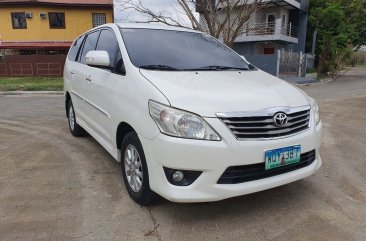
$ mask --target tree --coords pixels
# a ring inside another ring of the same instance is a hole
[[[337,70],[350,58],[353,49],[356,49],[365,44],[366,44],[366,12],[365,8],[366,4],[366,0],[356,0],[352,1],[342,0],[311,0],[310,4],[307,47],[311,46],[312,38],[312,33],[317,29],[318,35],[316,54],[316,61],[318,64],[318,73],[323,74]]]
[[[132,10],[143,14],[149,18],[145,21],[138,21],[141,22],[156,22],[168,25],[194,29],[207,32],[214,37],[222,39],[224,43],[231,47],[233,47],[236,38],[241,35],[251,30],[246,24],[250,19],[251,15],[256,11],[264,7],[263,0],[171,0],[173,6],[178,6],[173,10],[177,13],[185,14],[188,18],[190,23],[189,26],[184,25],[175,17],[173,13],[162,10],[157,12],[144,6],[141,0],[117,0],[117,4],[123,11],[128,10]],[[201,14],[196,14],[196,10],[200,13]]]
[[[355,30],[356,33],[354,41],[354,45],[358,50],[362,45],[366,45],[366,0],[354,0],[350,1],[344,1],[340,4],[345,7],[346,11],[345,13],[350,22],[353,26]]]

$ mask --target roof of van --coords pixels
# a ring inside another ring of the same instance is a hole
[[[94,30],[97,29],[105,27],[110,27],[115,26],[119,27],[123,29],[150,29],[165,30],[180,31],[191,32],[202,33],[202,32],[187,28],[171,26],[163,24],[151,23],[108,23],[94,28]],[[93,31],[93,29],[85,32],[77,37],[78,38],[91,31]]]
[[[196,32],[200,32],[192,29],[187,28],[171,26],[163,24],[151,23],[117,23],[115,24],[123,29],[129,28],[148,29],[153,29],[170,30],[181,31]]]

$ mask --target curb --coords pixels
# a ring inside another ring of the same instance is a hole
[[[316,81],[318,82],[310,83],[299,83],[287,81],[290,83],[299,86],[304,86],[319,85],[328,84],[333,81],[340,78],[341,77],[346,73],[352,69],[350,68],[346,68],[340,71],[332,77],[330,78],[326,78]]]
[[[328,84],[337,79],[341,77],[352,68],[348,68],[343,70],[342,70],[335,76],[331,78],[328,78],[322,79],[319,81],[315,83],[304,83],[306,84],[295,83],[295,85],[302,86],[306,86],[319,85]]]
[[[11,96],[18,95],[26,96],[39,95],[62,95],[65,93],[62,91],[0,91],[0,95],[7,95]]]
[[[287,82],[296,86],[307,86],[318,85],[322,83],[320,81],[307,83],[303,83],[291,82],[289,81]]]
[[[341,77],[347,72],[351,70],[351,68],[344,68],[346,69],[342,70],[332,78],[328,78],[320,80],[321,84],[327,84]]]
[[[301,83],[295,83],[295,85],[300,86],[310,86],[323,85],[327,84],[333,81],[334,80],[336,79],[330,78],[326,78],[328,79],[319,80],[318,82],[310,83],[299,84]]]

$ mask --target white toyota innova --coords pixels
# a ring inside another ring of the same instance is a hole
[[[149,204],[157,194],[169,200],[177,202],[199,202],[214,201],[260,191],[282,185],[310,176],[320,167],[322,162],[319,154],[322,126],[316,101],[294,86],[254,67],[242,57],[216,39],[198,31],[156,25],[140,24],[107,24],[91,30],[77,38],[74,42],[67,57],[64,70],[64,86],[66,110],[71,133],[75,136],[80,136],[88,132],[121,164],[124,182],[131,198],[141,205]]]

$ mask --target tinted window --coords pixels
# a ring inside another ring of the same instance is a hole
[[[205,34],[190,32],[165,30],[151,29],[121,29],[122,35],[130,58],[132,62],[136,67],[157,66],[166,66],[181,70],[198,69],[212,69],[212,66],[222,66],[236,68],[248,69],[247,64],[232,50],[217,40]]]
[[[65,28],[65,13],[59,13],[53,12],[48,14],[49,20],[49,24],[50,28]]]
[[[86,39],[84,42],[82,53],[79,59],[80,62],[85,63],[85,57],[88,52],[92,50],[95,50],[96,46],[96,45],[98,38],[100,32],[98,31],[94,32],[93,32],[87,35],[86,34]]]
[[[76,60],[76,57],[79,49],[84,38],[84,36],[81,37],[74,42],[69,52],[68,59],[74,61]]]
[[[113,72],[118,71],[116,70],[116,66],[121,60],[122,59],[121,54],[117,40],[113,31],[107,30],[102,30],[99,38],[96,50],[103,50],[108,52],[110,59],[110,63],[111,63],[110,67]]]

